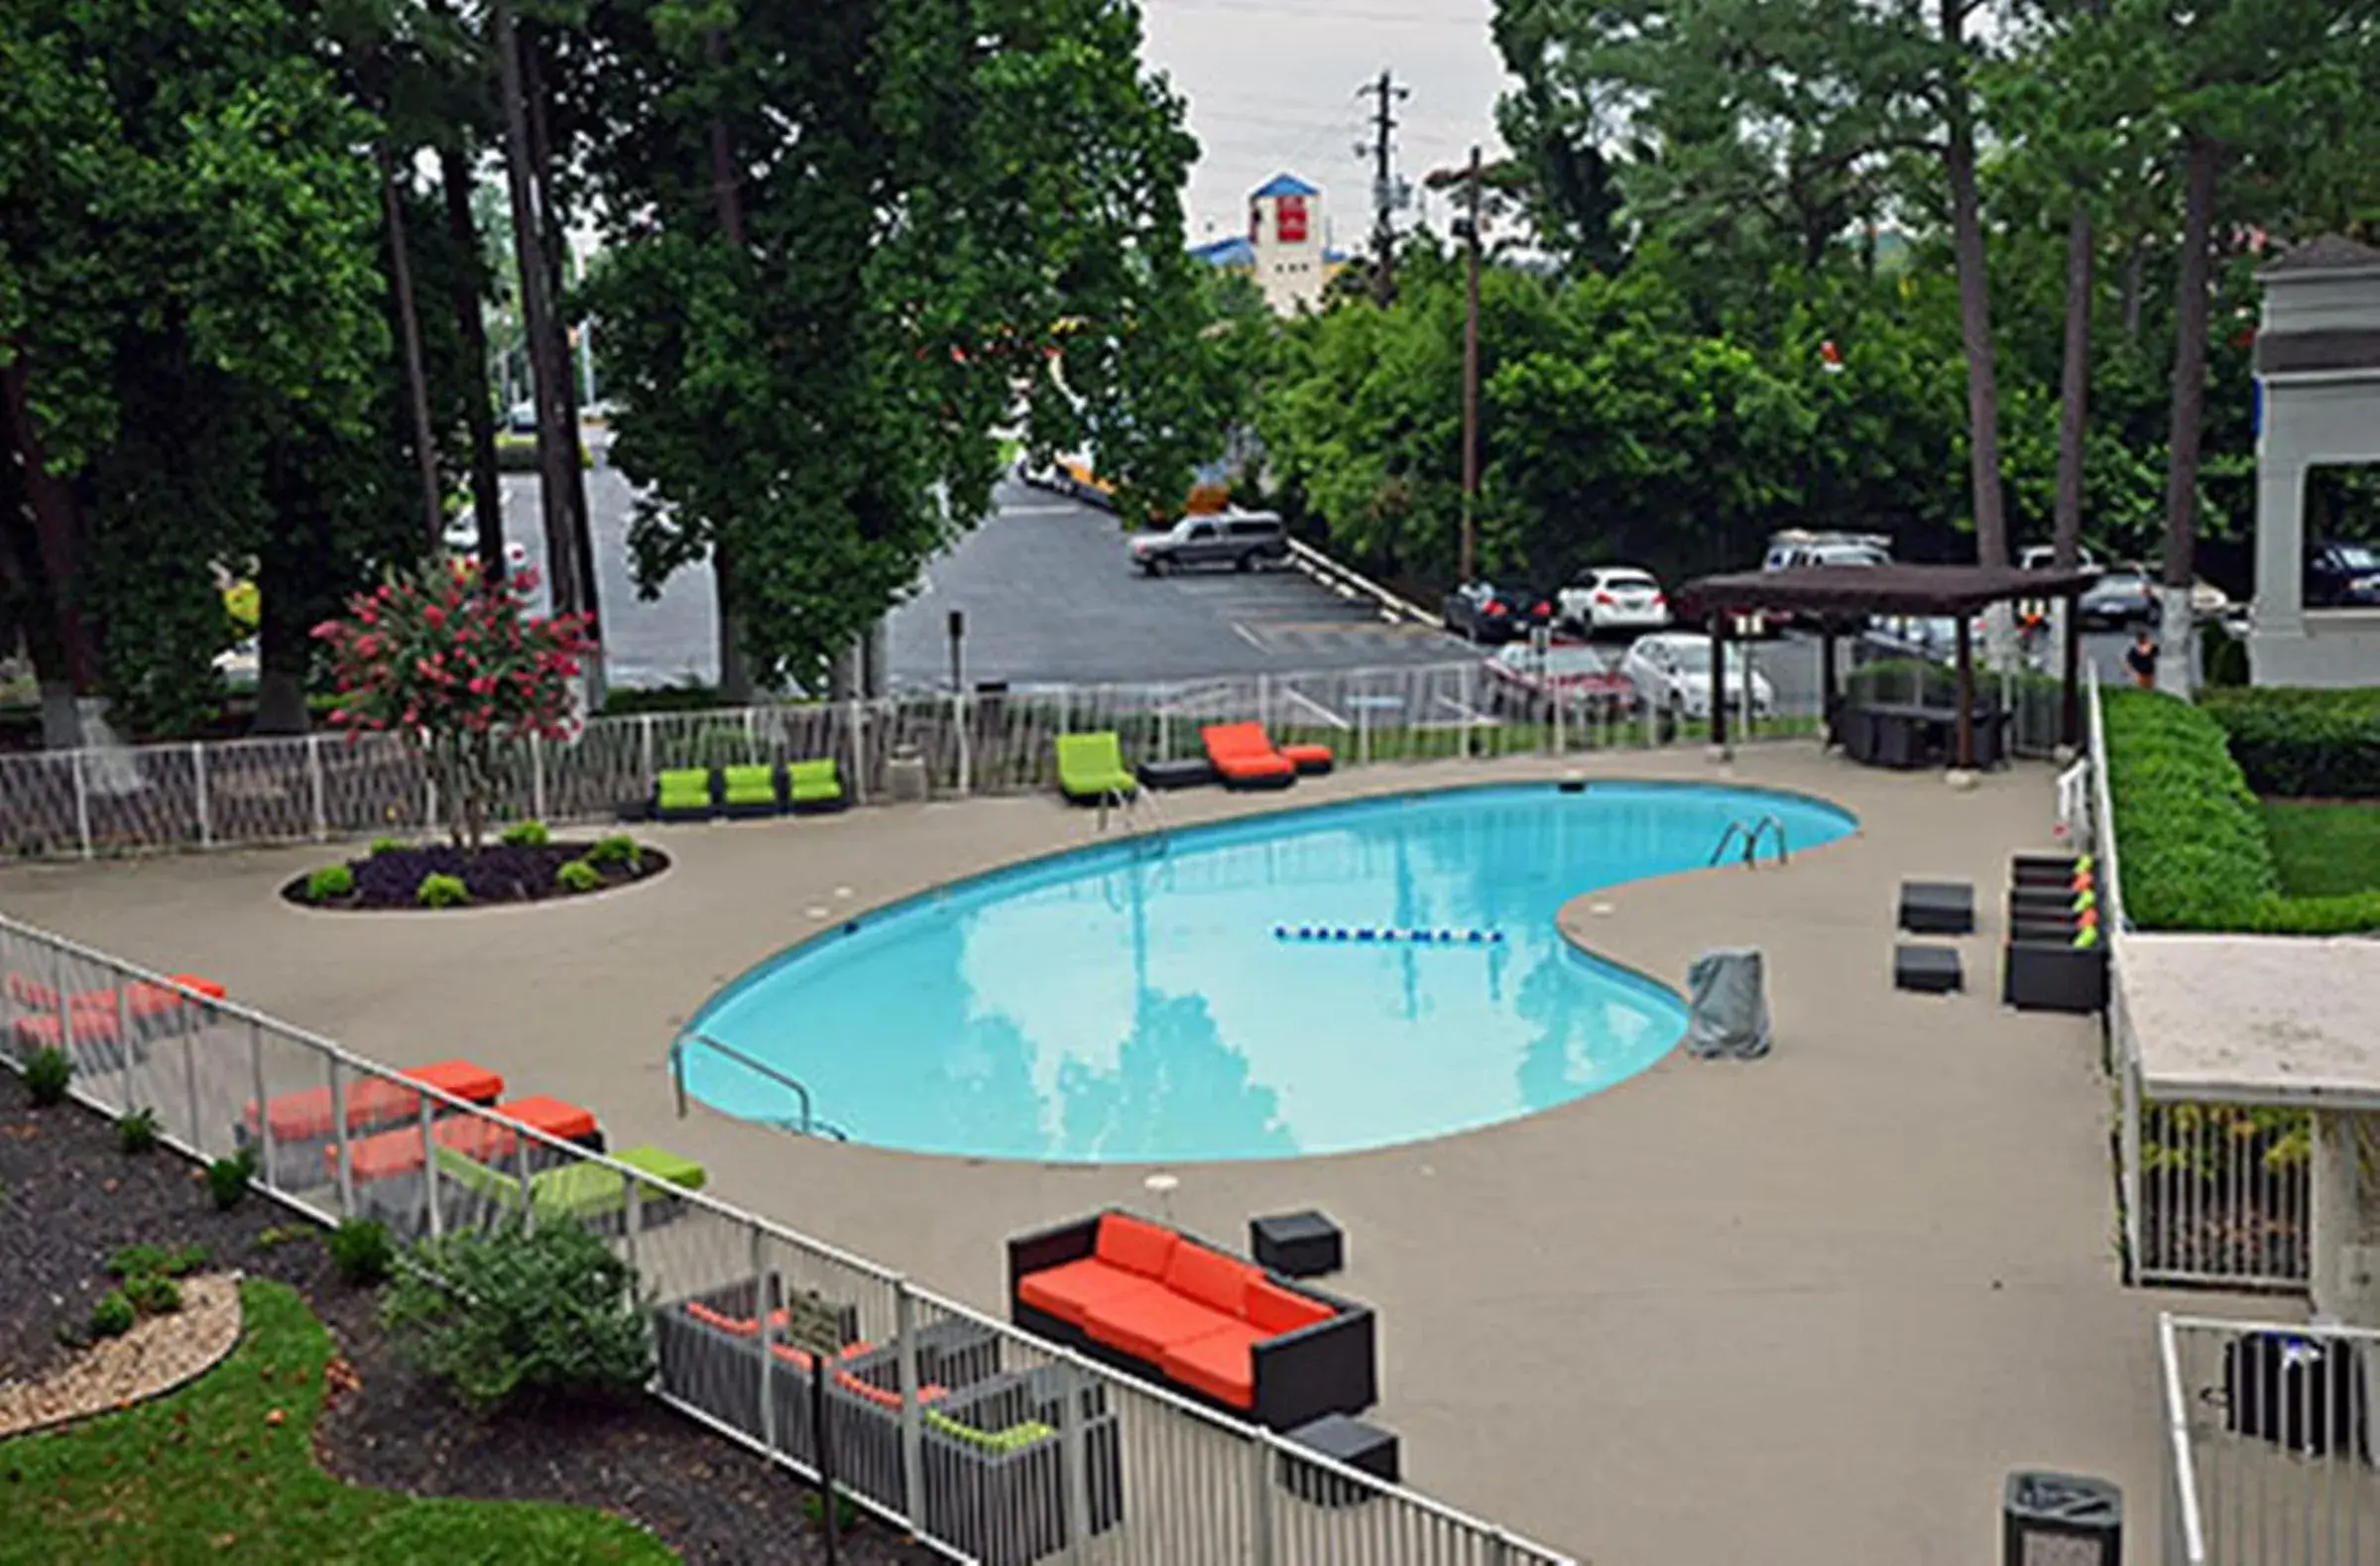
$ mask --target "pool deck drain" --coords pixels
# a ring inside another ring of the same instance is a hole
[[[1748,749],[1723,770],[1695,751],[1351,770],[1274,795],[1168,794],[1167,825],[1432,786],[1562,778],[1670,779],[1804,790],[1855,812],[1861,830],[1777,868],[1733,866],[1600,891],[1562,910],[1572,939],[1677,987],[1697,952],[1739,943],[1764,950],[1777,1044],[1762,1062],[1698,1062],[1678,1052],[1618,1086],[1515,1123],[1397,1148],[1295,1161],[1179,1165],[1165,1200],[1185,1228],[1236,1243],[1251,1213],[1320,1207],[1346,1229],[1349,1265],[1333,1287],[1379,1307],[1382,1398],[1375,1417],[1402,1435],[1408,1480],[1425,1492],[1607,1566],[1967,1564],[1996,1549],[2000,1480],[2011,1467],[2049,1467],[2112,1478],[2130,1498],[2129,1560],[2154,1558],[2159,1490],[2155,1311],[2178,1300],[2202,1313],[2288,1314],[2287,1302],[2126,1290],[2117,1283],[2105,1083],[2094,1022],[1998,1008],[1994,912],[1959,946],[1977,983],[1946,1001],[1891,991],[1893,895],[1906,877],[1999,885],[2009,853],[2051,843],[2052,774],[2023,767],[1957,793],[1935,774],[1881,774],[1786,744]],[[1005,1236],[1108,1203],[1148,1208],[1151,1167],[977,1162],[808,1142],[703,1110],[675,1121],[662,1052],[708,994],[814,926],[804,910],[870,905],[1021,858],[1098,841],[1094,816],[1039,797],[904,806],[789,821],[652,830],[676,872],[618,898],[419,918],[314,920],[280,900],[279,885],[333,854],[323,847],[0,871],[0,903],[13,915],[156,967],[218,977],[238,999],[398,1065],[468,1052],[521,1087],[587,1104],[619,1146],[654,1141],[705,1160],[720,1195],[999,1311]]]

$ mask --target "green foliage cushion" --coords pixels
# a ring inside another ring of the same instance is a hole
[[[1005,1455],[1021,1450],[1057,1434],[1053,1427],[1037,1421],[1025,1421],[997,1432],[987,1432],[962,1423],[931,1407],[923,1410],[923,1418],[928,1427],[954,1439],[995,1455]]]

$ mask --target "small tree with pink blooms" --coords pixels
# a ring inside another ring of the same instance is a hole
[[[346,618],[323,622],[312,634],[331,651],[340,704],[329,717],[354,740],[366,733],[400,734],[419,745],[431,771],[457,847],[480,847],[494,801],[504,787],[519,749],[532,736],[565,740],[573,719],[572,683],[590,647],[584,616],[530,617],[527,596],[536,583],[532,571],[516,571],[498,583],[435,566],[422,574],[393,577],[349,601]]]

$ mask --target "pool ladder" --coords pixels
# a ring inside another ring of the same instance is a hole
[[[837,1142],[848,1142],[848,1135],[842,1128],[814,1116],[811,1094],[802,1082],[698,1031],[688,1030],[673,1040],[668,1052],[678,1118],[685,1118],[688,1103],[682,1059],[688,1043],[700,1045],[787,1089],[796,1102],[797,1114],[793,1116],[759,1116],[745,1117],[786,1132]]]
[[[1709,864],[1716,867],[1726,855],[1731,845],[1740,840],[1742,847],[1742,861],[1746,867],[1757,867],[1759,846],[1763,838],[1773,831],[1776,848],[1775,863],[1789,863],[1790,855],[1785,825],[1779,816],[1770,812],[1755,819],[1739,818],[1730,822],[1723,833],[1710,858]]]

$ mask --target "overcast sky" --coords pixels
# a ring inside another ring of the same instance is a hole
[[[1322,187],[1333,240],[1345,248],[1360,244],[1369,225],[1369,164],[1354,151],[1358,139],[1368,140],[1371,100],[1358,93],[1387,67],[1412,94],[1398,106],[1398,170],[1416,185],[1429,170],[1462,164],[1475,141],[1495,157],[1494,105],[1507,80],[1489,35],[1491,0],[1143,0],[1147,35],[1146,61],[1188,99],[1190,125],[1204,148],[1185,201],[1191,240],[1245,231],[1247,191],[1284,170]]]

